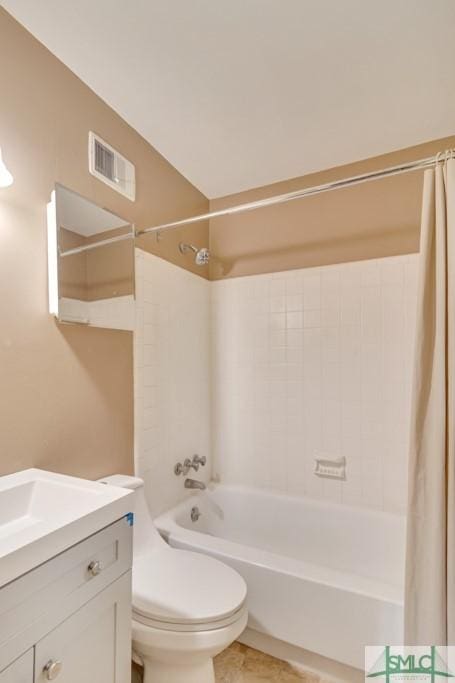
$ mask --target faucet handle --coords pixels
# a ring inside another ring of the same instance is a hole
[[[194,455],[192,460],[186,458],[183,463],[177,463],[174,468],[174,473],[178,476],[183,474],[185,477],[189,473],[190,469],[195,469],[193,470],[198,471],[200,465],[205,466],[207,461],[206,456],[202,456]]]
[[[186,477],[193,465],[190,459],[186,457],[183,464],[180,462],[175,465],[174,470],[174,474],[178,476],[183,474]]]
[[[192,468],[193,469],[197,472],[199,468],[199,463],[193,458],[192,462],[188,457],[184,462],[184,467],[185,465],[188,469],[188,470]]]
[[[193,456],[193,459],[192,463],[194,468],[194,465],[200,466],[199,465],[205,466],[207,461],[206,456],[200,456],[196,454],[196,455]]]

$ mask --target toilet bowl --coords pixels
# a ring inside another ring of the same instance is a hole
[[[132,624],[133,651],[144,667],[144,683],[215,683],[213,657],[231,644],[243,631],[247,624],[246,585],[242,577],[231,568],[208,556],[190,551],[173,549],[162,539],[155,527],[149,513],[141,479],[120,475],[116,475],[101,480],[109,484],[135,490],[135,506],[132,601],[133,605]]]

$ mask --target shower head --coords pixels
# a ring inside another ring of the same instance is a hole
[[[208,248],[202,248],[197,251],[195,258],[195,263],[198,265],[206,265],[209,263],[210,257],[210,253]]]
[[[209,249],[204,247],[199,249],[193,245],[182,242],[179,245],[179,250],[182,254],[186,254],[190,252],[195,253],[195,263],[199,266],[208,265],[210,258],[210,254]]]

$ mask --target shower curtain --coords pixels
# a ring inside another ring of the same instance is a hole
[[[409,645],[455,645],[455,159],[451,158],[425,172],[423,197],[418,295],[417,323],[411,420],[405,607],[405,643]]]

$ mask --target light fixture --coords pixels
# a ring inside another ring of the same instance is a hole
[[[2,157],[1,148],[0,149],[0,187],[8,187],[13,183],[14,179],[12,175],[8,169],[3,161]]]
[[[57,228],[56,205],[56,194],[54,189],[51,195],[51,199],[47,206],[47,223],[48,245],[48,283],[49,313],[58,318],[58,304],[59,300],[58,281],[58,251]]]

